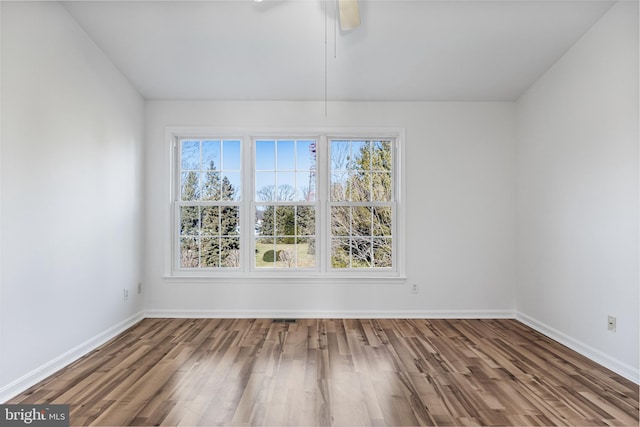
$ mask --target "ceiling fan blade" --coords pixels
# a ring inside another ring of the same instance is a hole
[[[353,29],[358,27],[361,23],[358,3],[358,0],[337,0],[339,6],[340,26],[341,30],[345,31]]]

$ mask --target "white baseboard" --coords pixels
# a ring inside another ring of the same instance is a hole
[[[368,310],[353,311],[327,310],[188,310],[152,309],[145,312],[146,318],[326,318],[359,318],[363,319],[382,318],[396,318],[400,319],[409,318],[419,318],[434,319],[438,318],[465,319],[480,319],[515,318],[515,312],[511,310],[430,310],[423,311],[417,310],[384,311]]]
[[[132,326],[144,319],[144,312],[139,312],[94,337],[75,347],[1,388],[0,389],[0,403],[3,403],[23,392],[29,388],[82,357],[121,333]]]
[[[608,369],[630,380],[637,384],[640,384],[640,370],[611,357],[598,350],[559,331],[539,321],[532,317],[520,312],[516,312],[516,319],[526,325],[546,336],[575,351]]]

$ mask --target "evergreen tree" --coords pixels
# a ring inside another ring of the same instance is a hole
[[[216,206],[207,206],[201,208],[201,232],[202,236],[201,247],[201,262],[203,267],[219,267],[220,261],[220,247],[219,243],[220,223],[220,207]]]
[[[202,200],[209,201],[220,200],[220,174],[217,170],[213,161],[210,161],[207,171],[205,175],[205,179],[203,183]]]
[[[221,224],[220,233],[222,237],[220,242],[221,260],[223,264],[229,264],[230,259],[235,259],[236,253],[240,248],[239,238],[237,237],[239,234],[239,208],[235,206],[226,206],[221,208]]]
[[[183,206],[180,210],[180,235],[182,236],[180,245],[181,249],[180,263],[182,268],[189,268],[198,267],[199,263],[198,242],[197,237],[199,233],[200,223],[199,207],[195,206]],[[187,173],[184,179],[181,191],[182,195],[182,200],[189,201],[198,200],[199,195],[198,184],[198,175],[192,171]]]
[[[232,184],[230,180],[225,176],[224,176],[222,180],[222,184],[220,190],[220,200],[231,201],[236,199],[237,190]]]
[[[315,209],[310,206],[296,206],[296,228],[295,232],[296,236],[302,236],[297,238],[297,243],[308,243],[307,254],[315,254]],[[310,236],[312,238],[305,237],[303,236]]]
[[[183,179],[182,190],[182,201],[192,201],[199,200],[200,196],[199,186],[198,179],[198,174],[193,171],[188,171]],[[185,175],[185,173],[182,174]]]
[[[200,236],[200,267],[237,266],[237,261],[227,262],[227,258],[237,259],[239,247],[239,239],[236,237],[230,238],[226,236],[237,236],[239,231],[239,214],[238,207],[232,206],[188,206],[182,208],[181,220],[183,233],[187,231],[190,235]],[[220,178],[221,174],[217,169],[213,161],[211,161],[205,174],[201,193],[197,191],[197,175],[194,171],[187,174],[183,188],[183,200],[199,200],[201,195],[204,201],[235,200],[236,190],[227,177]],[[188,249],[193,253],[193,245]],[[197,267],[197,264],[189,267]]]
[[[295,243],[295,206],[277,206],[275,214],[276,235],[286,237],[279,237],[276,243],[291,244]]]
[[[194,206],[185,206],[181,208],[181,227],[180,234],[184,236],[195,236],[198,234],[199,224],[199,214],[198,207]],[[191,171],[186,174],[182,188],[182,200],[187,201],[193,201],[198,200],[199,195],[198,186],[198,178],[195,172]]]
[[[296,224],[295,235],[300,236],[315,236],[315,211],[314,207],[310,206],[296,206]]]
[[[267,237],[265,242],[269,243],[273,243],[273,239],[268,239],[268,237],[281,236],[295,236],[295,209],[291,206],[282,206],[266,205],[262,215],[262,220],[258,229],[259,235]],[[277,191],[274,185],[263,186],[258,192],[258,198],[263,201],[293,201],[295,194],[295,189],[291,186],[286,184],[278,187]],[[278,243],[293,243],[293,237],[288,237],[285,239],[279,238]]]
[[[201,208],[201,266],[204,267],[220,267],[220,241],[219,237],[220,231],[220,208],[217,206],[207,206]],[[210,162],[202,184],[202,200],[207,201],[212,201],[219,200],[220,188],[220,174],[217,170],[213,161]]]
[[[266,243],[273,243],[273,239],[269,238],[275,236],[275,206],[271,205],[266,206],[262,213],[258,227],[258,234],[266,238],[262,240]]]

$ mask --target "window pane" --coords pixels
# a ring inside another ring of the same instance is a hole
[[[289,243],[285,243],[277,242],[275,249],[277,258],[275,266],[283,268],[295,268],[297,263],[296,262],[296,246],[294,242]]]
[[[186,201],[192,201],[199,200],[200,196],[200,178],[198,172],[191,171],[189,172],[181,172],[181,200]]]
[[[351,146],[351,151],[348,166],[350,170],[370,170],[370,145],[368,141],[352,141]]]
[[[380,171],[391,172],[392,159],[391,142],[389,141],[376,141],[373,143],[372,154],[372,171]]]
[[[296,252],[297,268],[315,268],[316,264],[316,249],[315,242],[316,242],[314,238],[298,238],[296,241]]]
[[[382,172],[377,172],[372,174],[372,195],[373,201],[380,201],[382,202],[391,201],[392,191],[392,179],[390,173]]]
[[[351,268],[368,268],[372,267],[372,243],[371,239],[359,238],[354,238],[350,240],[351,250],[351,257],[352,255],[351,264]]]
[[[274,206],[256,206],[255,227],[255,231],[256,235],[263,236],[274,236],[275,225]]]
[[[296,158],[297,162],[296,166],[296,170],[300,171],[315,170],[316,168],[316,161],[317,153],[316,142],[312,140],[308,141],[298,141],[296,151]]]
[[[203,236],[216,236],[220,234],[220,210],[218,206],[212,207],[201,207],[201,224],[202,232],[201,230]]]
[[[275,170],[275,141],[270,141],[260,140],[256,142],[256,170]]]
[[[381,268],[388,268],[392,267],[392,239],[388,238],[373,238],[373,253],[374,267]]]
[[[201,240],[201,252],[200,267],[220,267],[220,239],[217,237],[203,237]]]
[[[225,140],[223,143],[223,153],[222,168],[226,171],[241,171],[241,157],[240,140]]]
[[[292,140],[290,141],[277,141],[277,155],[276,170],[295,170],[295,144]]]
[[[362,236],[367,237],[372,235],[371,223],[372,221],[371,208],[367,207],[353,207],[351,213],[351,234],[354,236]]]
[[[221,191],[220,190],[221,195],[220,199],[226,201],[236,201],[240,200],[241,189],[240,187],[241,177],[239,172],[225,172],[222,178]]]
[[[199,256],[198,239],[194,238],[180,238],[180,268],[194,268],[199,266]]]
[[[277,236],[287,236],[287,243],[293,243],[293,236],[295,236],[295,206],[276,206],[275,209],[275,223],[276,227],[275,234]]]
[[[331,209],[331,235],[337,237],[345,236],[345,237],[350,235],[351,217],[350,207],[337,206],[333,206]]]
[[[392,207],[373,207],[373,236],[392,236]]]
[[[180,154],[181,162],[181,170],[200,170],[200,141],[194,141],[182,140],[181,143],[181,150]]]
[[[278,201],[293,201],[295,198],[295,172],[277,172],[276,180],[277,184],[277,192],[276,196]]]
[[[350,201],[362,202],[366,202],[371,201],[371,174],[368,172],[358,172],[356,173],[351,173],[349,176],[350,191],[349,198]]]
[[[316,176],[315,172],[311,171],[304,172],[296,172],[296,191],[294,200],[299,201],[315,201],[316,197]]]
[[[210,171],[200,173],[200,181],[202,184],[202,200],[209,201],[220,200],[221,182],[221,178],[220,173],[214,170],[208,170]]]
[[[256,200],[260,202],[269,202],[275,200],[276,194],[276,174],[273,172],[256,172]]]
[[[347,172],[332,172],[331,177],[330,192],[331,190],[331,201],[345,201],[349,200],[349,176]]]
[[[200,216],[198,207],[190,206],[180,207],[180,235],[185,236],[194,236],[200,234]]]
[[[256,201],[275,201],[275,172],[256,172]]]
[[[296,209],[295,235],[300,236],[315,236],[315,208],[310,206],[297,206]]]
[[[343,171],[348,169],[347,165],[349,160],[350,150],[350,146],[349,141],[331,141],[331,169],[334,171]]]
[[[347,238],[343,239],[342,238],[338,239],[331,239],[331,264],[333,268],[351,268],[350,257],[350,249],[349,240],[351,240]]]
[[[240,238],[222,237],[220,240],[220,267],[240,267]]]
[[[260,238],[256,240],[256,256],[255,263],[256,267],[264,267],[271,268],[275,267],[275,244],[273,239]]]
[[[202,170],[221,170],[220,144],[220,140],[207,140],[202,142]]]
[[[240,234],[240,229],[239,206],[227,206],[221,207],[220,224],[220,235],[225,236],[235,236]]]

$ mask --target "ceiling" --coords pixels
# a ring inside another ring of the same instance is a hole
[[[359,0],[362,26],[343,33],[335,25],[336,0],[318,0],[268,1],[235,0],[231,1],[63,1],[64,6],[146,99],[285,100],[324,100],[326,95],[329,100],[437,101],[510,101],[516,99],[569,48],[614,4],[610,1],[505,0],[495,1]]]

